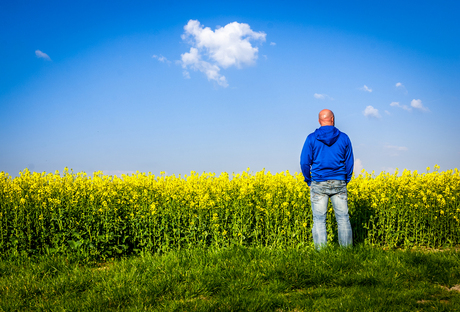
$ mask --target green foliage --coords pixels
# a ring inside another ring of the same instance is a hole
[[[65,169],[63,174],[31,173],[26,169],[14,180],[7,174],[0,172],[0,252],[2,259],[62,254],[81,259],[107,259],[145,252],[163,253],[167,251],[206,247],[220,248],[234,246],[300,248],[312,246],[312,218],[309,189],[300,174],[292,175],[288,172],[273,174],[263,171],[252,174],[245,172],[230,177],[225,172],[218,177],[213,174],[197,174],[181,177],[137,173],[130,176],[114,177],[97,172],[92,177]],[[437,168],[434,172],[422,174],[404,171],[401,176],[384,173],[377,176],[364,173],[353,179],[348,186],[349,209],[355,243],[386,247],[411,247],[418,246],[433,247],[458,245],[460,241],[460,175],[457,169],[438,173]],[[337,227],[331,204],[327,223],[328,239],[332,242],[337,242]]]
[[[70,260],[63,256],[44,256],[34,261],[0,261],[0,311],[145,311],[353,311],[460,311],[460,287],[460,253],[454,250],[438,252],[386,250],[359,245],[352,249],[330,248],[318,252],[311,248],[253,248],[237,246],[226,248],[189,249],[158,254],[148,254],[101,263],[95,262],[84,263]]]

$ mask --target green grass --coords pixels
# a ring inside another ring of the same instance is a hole
[[[24,261],[12,260],[0,262],[0,311],[460,311],[460,291],[448,289],[460,284],[460,251],[426,252],[419,251],[385,250],[361,246],[351,249],[329,248],[320,252],[310,249],[301,250],[236,247],[218,250],[206,249],[177,251],[159,255],[145,255],[101,263],[79,261],[57,256]]]

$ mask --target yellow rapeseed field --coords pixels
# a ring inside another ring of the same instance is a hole
[[[27,169],[14,179],[4,172],[0,172],[0,252],[4,255],[14,254],[23,255],[73,252],[103,257],[110,257],[145,251],[163,251],[201,246],[223,247],[236,244],[251,246],[299,247],[312,246],[312,220],[308,188],[301,174],[285,172],[274,174],[264,171],[253,174],[248,170],[240,174],[191,173],[185,176],[171,176],[140,173],[118,177],[96,172],[91,177],[85,173],[74,173],[66,168],[62,173],[31,173]],[[456,245],[460,243],[460,175],[457,169],[440,172],[436,165],[432,173],[428,167],[426,173],[405,170],[400,174],[383,173],[376,175],[364,171],[350,181],[348,188],[349,208],[355,244],[361,242],[373,245],[391,247],[427,246],[432,247]],[[331,205],[327,224],[330,241],[336,240],[337,230]]]

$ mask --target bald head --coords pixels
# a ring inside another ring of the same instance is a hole
[[[319,114],[319,122],[321,126],[333,126],[335,125],[334,116],[333,112],[331,110],[327,109],[323,109]]]

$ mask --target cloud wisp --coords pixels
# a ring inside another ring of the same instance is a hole
[[[398,102],[394,102],[390,103],[390,106],[395,107],[397,107],[410,112],[414,108],[423,111],[428,112],[429,110],[428,108],[423,105],[421,100],[419,98],[418,100],[414,99],[411,101],[411,105],[412,106],[402,105]]]
[[[410,107],[406,105],[402,105],[398,102],[393,102],[389,104],[391,105],[390,106],[394,107],[398,107],[402,109],[407,111],[411,111],[411,108]]]
[[[408,93],[406,88],[401,82],[397,82],[399,83],[395,83],[397,84],[395,85],[396,89],[401,91],[405,94],[407,94]]]
[[[424,111],[428,112],[429,110],[428,108],[423,105],[421,100],[419,99],[413,99],[411,102],[411,107],[418,109],[422,111]]]
[[[372,89],[365,85],[359,89],[367,92],[372,92]]]
[[[326,94],[321,94],[315,93],[313,96],[317,99],[323,100],[327,99],[332,100],[334,99]]]
[[[262,32],[254,32],[248,24],[235,22],[229,24],[214,31],[207,27],[202,26],[198,20],[190,20],[184,27],[185,33],[180,37],[192,46],[189,52],[181,54],[181,64],[184,70],[184,77],[189,77],[188,68],[204,73],[209,80],[213,80],[223,87],[227,87],[228,83],[225,77],[220,72],[221,68],[225,69],[229,67],[234,66],[239,69],[248,65],[254,65],[258,57],[258,48],[251,45],[250,40],[265,42],[266,33]]]
[[[51,61],[51,58],[45,53],[39,50],[37,50],[36,49],[35,54],[38,58],[42,58],[48,61]]]
[[[374,108],[374,107],[370,105],[368,106],[367,106],[363,112],[363,113],[365,117],[376,118],[381,118],[381,114],[380,116],[378,109]]]
[[[160,62],[169,64],[172,62],[170,61],[165,57],[160,54],[161,55],[152,55],[152,58],[154,58],[158,60]]]

